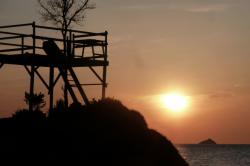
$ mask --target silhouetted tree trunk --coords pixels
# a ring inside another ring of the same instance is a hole
[[[44,21],[49,22],[61,28],[61,31],[63,39],[64,52],[65,56],[67,54],[66,50],[67,44],[67,36],[68,30],[72,23],[78,24],[82,22],[85,19],[86,11],[90,9],[94,9],[95,5],[90,3],[90,0],[38,0],[39,5],[41,6],[41,10],[40,13]],[[64,95],[65,105],[68,106],[67,89],[67,88],[64,84]],[[64,73],[67,74],[67,68]]]

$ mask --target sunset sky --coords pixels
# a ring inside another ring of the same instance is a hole
[[[76,26],[76,29],[99,32],[107,30],[109,34],[109,57],[110,65],[108,71],[108,81],[109,85],[107,91],[108,96],[119,99],[128,107],[139,111],[144,116],[150,127],[159,131],[175,143],[196,143],[204,139],[213,138],[216,142],[225,144],[229,143],[250,144],[250,17],[250,0],[125,0],[92,0],[96,5],[96,9],[88,11],[86,19],[82,27]],[[24,68],[7,65],[0,70],[0,93],[1,117],[6,117],[18,109],[24,107],[23,97],[24,91],[28,89],[28,76]],[[0,0],[0,21],[2,25],[27,23],[35,21],[39,24],[43,24],[38,13],[39,7],[35,0]],[[189,104],[183,111],[176,113],[164,107],[159,96],[178,91],[189,98]]]

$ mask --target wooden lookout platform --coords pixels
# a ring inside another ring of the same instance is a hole
[[[58,28],[36,25],[34,21],[33,23],[14,25],[0,26],[0,68],[7,64],[24,66],[30,77],[30,95],[34,95],[35,75],[41,81],[48,90],[50,98],[50,109],[53,108],[54,92],[54,88],[61,77],[65,85],[66,91],[71,97],[73,102],[84,102],[85,104],[89,104],[88,96],[84,90],[86,86],[101,86],[101,97],[105,99],[105,90],[107,86],[106,82],[108,61],[108,52],[107,31],[99,33],[88,32],[69,29],[66,39],[59,37],[62,29]],[[77,67],[81,67],[88,68],[90,73],[91,73],[97,78],[98,82],[92,82],[83,84],[80,82],[74,69]],[[39,72],[39,67],[44,67],[49,68],[49,82],[46,82],[44,77]],[[55,75],[55,69],[58,69],[58,75]],[[33,109],[31,105],[29,109]],[[81,95],[76,95],[77,93]]]

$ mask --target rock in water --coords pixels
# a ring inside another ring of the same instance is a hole
[[[210,139],[205,140],[200,142],[199,144],[206,144],[210,145],[217,144],[215,141],[209,138]]]

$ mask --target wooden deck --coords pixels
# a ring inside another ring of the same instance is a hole
[[[91,67],[98,66],[108,66],[109,62],[107,61],[94,59],[92,58],[78,58],[58,57],[52,57],[44,55],[40,55],[36,54],[37,55],[28,54],[24,55],[20,54],[10,55],[0,54],[0,63],[5,64],[21,65],[30,66],[50,67],[84,67],[93,66]]]

